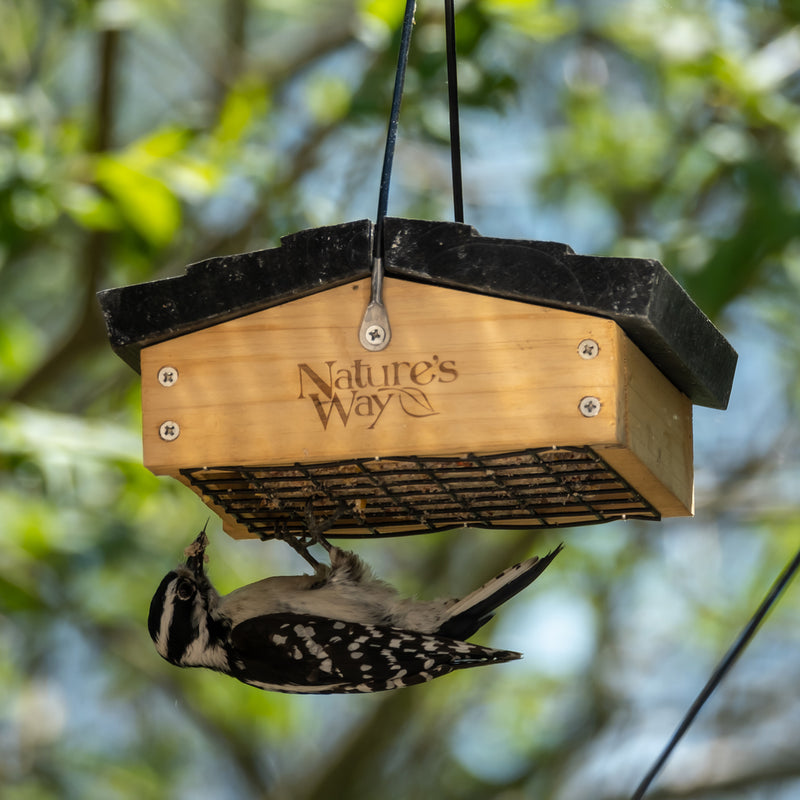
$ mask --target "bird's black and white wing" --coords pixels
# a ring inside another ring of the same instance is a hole
[[[383,691],[425,682],[458,669],[513,660],[521,657],[519,653],[493,649],[443,637],[385,626],[355,623],[302,614],[278,613],[251,618],[234,627],[230,635],[231,674],[246,683],[266,690],[301,693],[342,693]]]

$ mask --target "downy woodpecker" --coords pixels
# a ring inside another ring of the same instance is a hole
[[[159,655],[178,667],[209,667],[260,689],[297,693],[341,693],[381,691],[418,684],[459,669],[520,659],[521,653],[493,649],[464,641],[489,620],[497,608],[535,580],[562,549],[561,545],[546,556],[531,558],[510,568],[460,600],[417,601],[403,598],[388,584],[375,578],[370,568],[356,554],[334,547],[319,539],[329,550],[330,566],[316,564],[314,575],[268,577],[220,597],[204,572],[205,550],[209,542],[204,529],[185,552],[188,559],[165,576],[151,601],[148,628]]]

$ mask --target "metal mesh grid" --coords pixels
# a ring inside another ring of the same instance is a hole
[[[278,529],[297,535],[305,531],[308,501],[317,520],[329,517],[344,503],[348,509],[338,517],[326,535],[354,535],[354,528],[364,530],[357,535],[388,536],[418,534],[462,526],[485,528],[550,528],[604,522],[624,518],[659,520],[659,512],[588,446],[530,449],[489,456],[468,455],[461,457],[393,457],[286,466],[241,467],[233,466],[182,469],[181,474],[203,495],[259,538],[272,538]]]

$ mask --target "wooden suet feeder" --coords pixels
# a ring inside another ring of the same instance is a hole
[[[194,490],[220,516],[230,536],[270,538],[278,529],[303,532],[309,500],[318,519],[345,505],[329,534],[379,536],[420,533],[461,526],[488,528],[548,528],[630,518],[649,520],[693,513],[692,403],[725,409],[738,356],[660,263],[650,259],[583,257],[561,243],[482,238],[469,225],[385,218],[383,232],[384,300],[391,317],[391,340],[384,350],[365,347],[358,334],[368,304],[375,226],[367,220],[305,231],[283,238],[279,248],[212,259],[190,266],[183,276],[99,293],[113,349],[142,376],[144,464],[156,474],[173,476]],[[369,332],[380,340],[382,327]]]
[[[190,266],[184,276],[99,293],[113,349],[142,375],[144,464],[156,474],[171,475],[189,486],[222,518],[224,529],[233,537],[303,536],[309,515],[333,520],[329,535],[399,535],[466,526],[489,528],[550,528],[633,518],[691,515],[693,507],[692,403],[725,408],[737,359],[732,348],[657,260],[581,257],[564,244],[485,238],[463,223],[453,2],[445,5],[455,224],[387,218],[388,189],[415,4],[407,0],[375,223],[365,220],[285,236],[279,248],[212,259]]]

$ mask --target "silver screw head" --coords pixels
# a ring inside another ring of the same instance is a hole
[[[170,366],[163,366],[158,373],[158,382],[165,387],[171,387],[177,382],[179,375],[178,370]]]
[[[368,341],[371,344],[377,345],[383,343],[386,336],[386,331],[381,325],[374,324],[367,327],[365,334]]]
[[[601,408],[601,402],[597,397],[591,396],[586,396],[581,399],[579,405],[579,409],[582,415],[586,417],[593,417],[599,415]]]
[[[174,441],[180,434],[180,427],[176,421],[168,420],[162,423],[159,428],[159,434],[163,441]]]
[[[592,339],[583,339],[578,346],[578,353],[582,359],[587,360],[595,358],[598,354],[600,349],[598,343]]]

